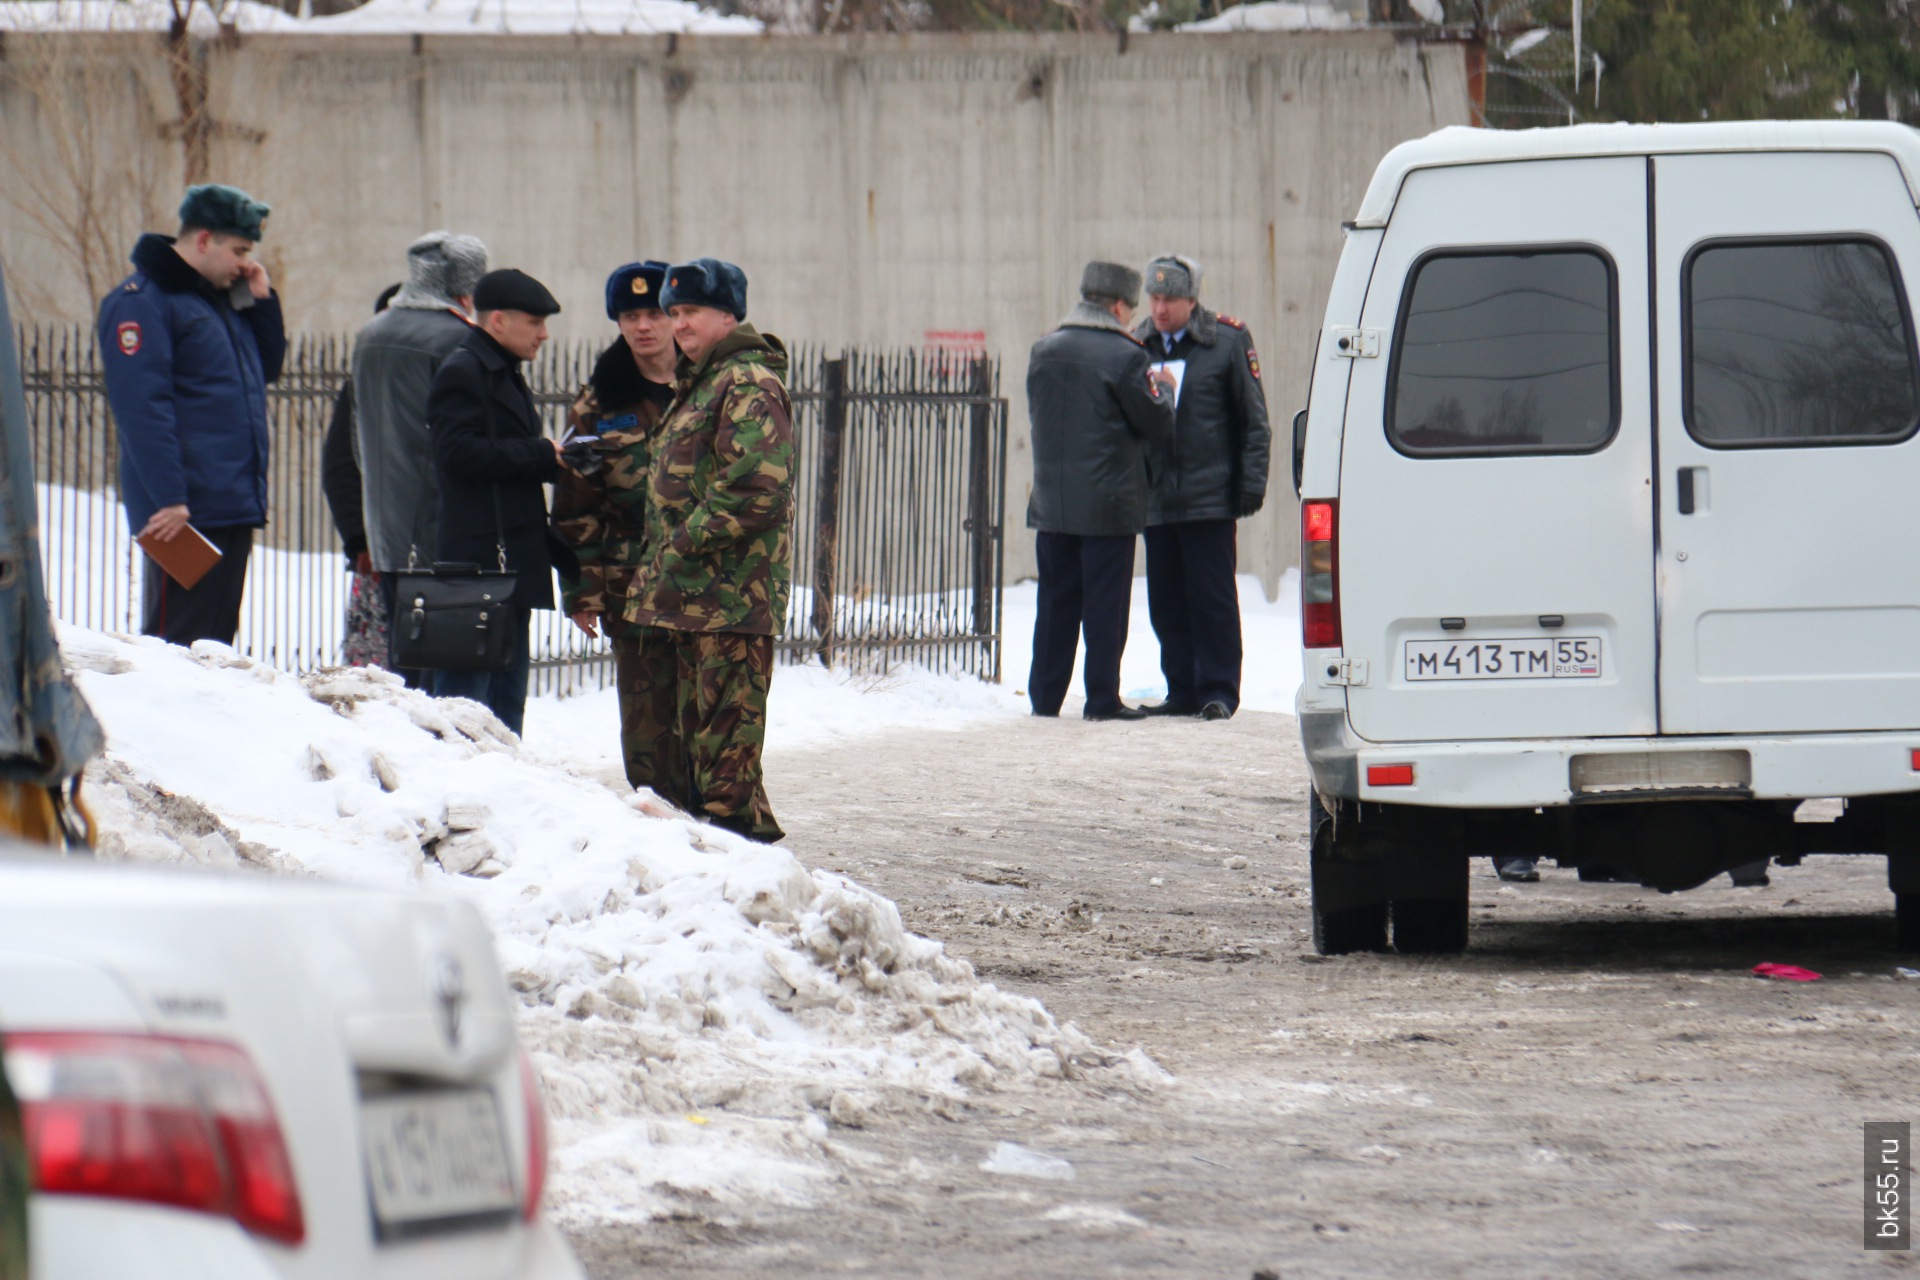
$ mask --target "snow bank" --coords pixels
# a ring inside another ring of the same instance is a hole
[[[1152,1087],[1157,1073],[1140,1055],[1110,1056],[1033,1000],[999,991],[933,941],[905,932],[896,905],[853,882],[682,817],[569,753],[584,734],[597,751],[613,725],[560,725],[554,703],[539,708],[530,736],[563,729],[537,748],[520,745],[477,703],[430,700],[377,669],[327,669],[299,679],[205,641],[189,650],[67,626],[62,647],[108,734],[108,754],[87,777],[104,857],[258,867],[459,895],[475,903],[492,925],[508,980],[524,1001],[523,1035],[543,1067],[559,1124],[553,1200],[562,1219],[599,1220],[691,1212],[724,1219],[765,1201],[804,1203],[824,1169],[829,1122],[853,1125],[892,1107],[956,1109],[973,1090],[1015,1089],[1096,1069],[1123,1087]],[[774,687],[829,702],[782,668]]]

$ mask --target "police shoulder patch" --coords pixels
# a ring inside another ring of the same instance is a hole
[[[1260,364],[1257,352],[1250,341],[1247,346],[1247,358],[1251,375],[1255,380],[1259,380],[1261,376]]]
[[[116,338],[119,349],[124,355],[130,356],[136,354],[142,347],[142,332],[140,324],[134,321],[120,322],[116,329]]]

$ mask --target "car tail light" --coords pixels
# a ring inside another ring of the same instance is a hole
[[[527,1147],[527,1167],[523,1218],[530,1223],[537,1217],[543,1195],[547,1171],[549,1144],[547,1117],[543,1093],[537,1070],[523,1045],[519,1050],[519,1066],[526,1117]]]
[[[1414,766],[1408,762],[1403,764],[1371,765],[1367,767],[1367,785],[1378,787],[1399,786],[1411,786],[1414,782]]]
[[[1303,646],[1308,649],[1339,648],[1342,643],[1339,609],[1337,537],[1337,504],[1332,501],[1312,501],[1302,504],[1302,612]]]
[[[1920,772],[1920,749],[1913,749],[1911,752],[1910,761],[1912,769],[1917,772]]]
[[[36,1189],[44,1192],[109,1197],[169,1205],[233,1218],[251,1232],[291,1245],[304,1240],[303,1212],[286,1145],[265,1086],[247,1053],[231,1044],[153,1036],[88,1033],[14,1032],[4,1036],[6,1070],[21,1103]]]

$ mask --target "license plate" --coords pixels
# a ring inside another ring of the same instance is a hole
[[[1587,635],[1583,637],[1465,639],[1457,641],[1411,640],[1405,642],[1404,673],[1407,682],[1532,679],[1599,678],[1602,673],[1602,638]]]
[[[489,1089],[459,1089],[385,1095],[361,1101],[361,1120],[375,1220],[382,1240],[510,1218],[518,1203],[502,1124],[494,1095]]]

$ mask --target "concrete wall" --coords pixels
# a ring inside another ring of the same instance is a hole
[[[1023,389],[1027,347],[1072,304],[1080,265],[1092,256],[1138,263],[1168,248],[1195,254],[1209,267],[1205,301],[1248,322],[1257,340],[1278,435],[1304,397],[1309,347],[1348,218],[1377,160],[1394,143],[1467,118],[1467,85],[1460,49],[1397,43],[1385,33],[1133,37],[922,36],[887,38],[254,38],[206,50],[215,119],[214,171],[275,205],[263,253],[285,296],[291,324],[314,330],[358,326],[415,233],[441,225],[483,236],[499,265],[517,265],[547,280],[564,303],[563,334],[605,334],[600,285],[609,267],[635,257],[719,256],[741,263],[751,277],[751,319],[793,342],[919,346],[928,330],[980,331],[1003,361],[1014,435],[1009,487],[1009,576],[1032,574],[1032,542],[1022,526],[1029,471]],[[0,245],[30,313],[85,316],[88,302],[39,230],[10,215]],[[120,128],[163,151],[169,87],[148,45],[127,46],[138,68],[92,108],[93,127]],[[1295,556],[1294,512],[1280,442],[1267,511],[1242,528],[1242,565],[1272,583]],[[33,153],[20,131],[39,127],[14,91],[0,98],[0,139]],[[129,192],[128,206],[154,209],[154,194]]]

